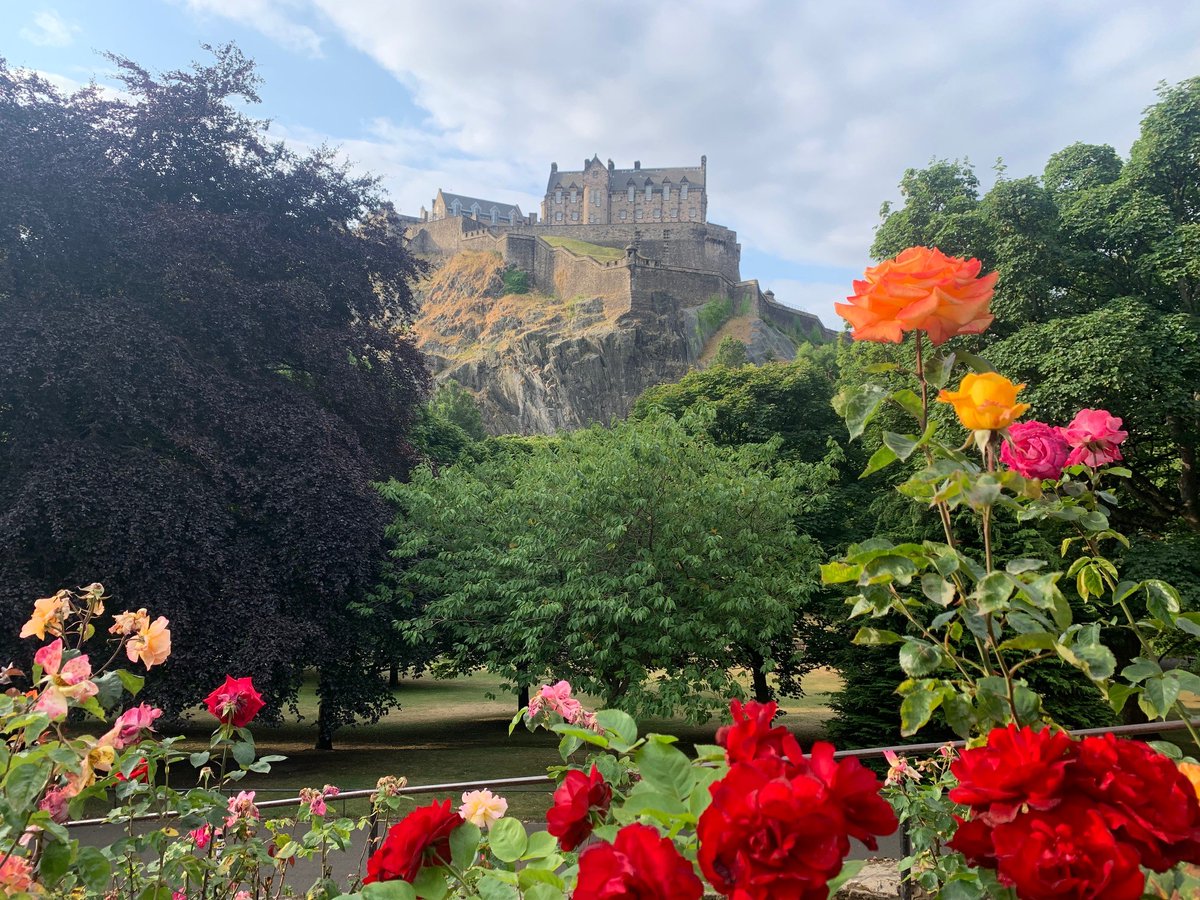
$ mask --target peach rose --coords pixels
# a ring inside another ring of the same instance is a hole
[[[980,374],[967,374],[962,381],[958,391],[942,390],[937,399],[953,405],[960,421],[969,431],[1005,429],[1029,409],[1030,405],[1016,402],[1017,393],[1026,385],[1017,385],[995,372]]]
[[[140,659],[147,669],[162,663],[169,657],[171,650],[171,634],[168,628],[169,621],[166,617],[160,616],[152,622],[145,623],[126,643],[126,652],[131,663]]]
[[[836,312],[853,326],[852,337],[856,340],[899,343],[906,331],[925,331],[935,346],[957,335],[982,333],[993,321],[989,306],[998,275],[994,272],[978,278],[981,265],[979,259],[966,260],[946,255],[936,248],[913,247],[865,271],[865,280],[854,282],[855,294],[847,298],[848,303],[835,305]]]

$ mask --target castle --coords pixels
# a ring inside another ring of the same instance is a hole
[[[696,167],[643,168],[637,160],[630,169],[617,169],[612,160],[603,163],[596,154],[577,171],[561,170],[552,162],[540,213],[522,213],[520,205],[450,193],[439,189],[429,211],[422,207],[420,217],[399,216],[411,249],[417,254],[445,258],[464,250],[486,250],[500,254],[507,264],[529,273],[531,287],[562,296],[590,294],[619,297],[632,315],[644,314],[668,298],[680,308],[698,306],[714,296],[748,300],[759,317],[789,331],[835,337],[814,315],[779,303],[754,280],[743,281],[740,272],[740,245],[734,231],[707,221],[707,161],[704,155]],[[622,258],[601,261],[562,245],[562,239],[623,250]]]

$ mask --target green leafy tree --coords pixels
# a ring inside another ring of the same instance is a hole
[[[732,335],[728,335],[721,340],[712,364],[729,368],[737,368],[747,365],[749,361],[746,345]]]
[[[792,511],[803,502],[799,476],[766,471],[779,443],[721,449],[705,436],[702,421],[656,416],[606,429],[596,427],[553,439],[496,441],[490,459],[450,467],[438,475],[418,468],[410,484],[389,483],[384,492],[401,510],[390,531],[401,584],[421,606],[412,621],[396,620],[411,642],[443,651],[434,671],[449,675],[486,667],[518,686],[560,677],[623,708],[658,714],[681,709],[694,718],[705,717],[719,697],[742,693],[736,672],[756,671],[755,693],[767,693],[766,673],[776,672],[787,689],[815,662],[804,653],[806,629],[814,627],[804,614],[815,583],[816,546],[796,530]]]

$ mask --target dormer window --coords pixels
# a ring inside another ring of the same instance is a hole
[[[652,184],[648,181],[645,186],[645,199],[649,201],[652,197]]]
[[[669,201],[671,188],[669,183],[664,182],[663,187],[663,198],[664,202]]]
[[[628,189],[628,201],[632,203],[635,201],[635,193],[636,189],[634,185],[630,182]]]
[[[561,189],[556,189],[555,194],[555,203],[561,204],[563,199],[563,193]]]
[[[576,203],[578,199],[578,193],[576,189],[572,189],[570,196],[570,203]]]
[[[454,216],[459,216],[461,209],[461,205],[457,199],[452,201],[451,208],[451,214]]]
[[[498,211],[496,207],[492,207],[490,211],[491,219],[491,224],[496,224],[498,216]]]
[[[688,185],[687,181],[681,182],[680,193],[680,200],[686,200],[688,196]]]

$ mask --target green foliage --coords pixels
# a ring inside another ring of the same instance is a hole
[[[525,271],[517,268],[510,268],[505,270],[502,277],[505,294],[523,295],[529,293],[529,276]]]
[[[732,298],[713,296],[698,311],[698,325],[702,339],[705,340],[712,335],[727,321],[734,315],[734,304]]]
[[[442,650],[438,671],[448,675],[486,666],[521,685],[560,676],[622,708],[664,713],[681,708],[694,718],[703,717],[719,697],[741,694],[735,668],[774,670],[793,680],[815,662],[798,650],[797,637],[813,625],[802,615],[813,589],[816,551],[793,523],[805,480],[799,473],[765,471],[779,444],[722,449],[704,435],[705,420],[656,416],[603,429],[596,427],[551,440],[497,442],[479,462],[458,464],[437,475],[418,469],[410,484],[389,483],[384,492],[401,510],[390,531],[400,581],[414,598],[413,620],[402,628],[412,644]]]
[[[728,335],[721,341],[714,358],[713,365],[731,368],[737,368],[747,365],[749,361],[746,345],[732,335]]]

